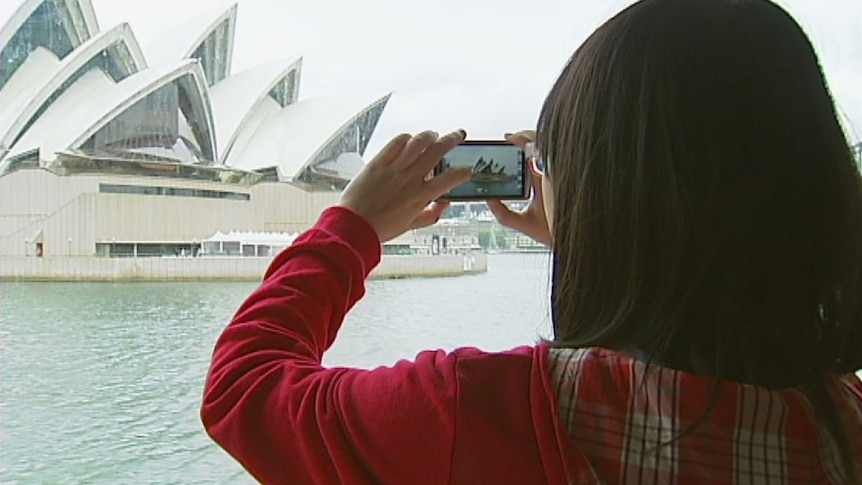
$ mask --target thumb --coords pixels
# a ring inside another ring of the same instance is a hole
[[[529,171],[529,177],[533,192],[533,197],[540,199],[542,196],[543,189],[542,184],[542,175],[537,169],[534,163],[528,163]]]
[[[449,207],[450,205],[448,201],[435,201],[430,206],[423,210],[417,218],[411,223],[411,229],[415,229],[432,225],[439,221],[443,214]]]
[[[460,184],[470,180],[472,176],[472,169],[469,167],[462,167],[454,169],[448,170],[440,174],[433,177],[426,185],[430,200],[436,200]]]
[[[495,217],[501,224],[506,225],[511,222],[511,218],[516,215],[511,209],[500,201],[501,200],[492,199],[485,201],[489,209]]]

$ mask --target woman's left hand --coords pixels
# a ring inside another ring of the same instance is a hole
[[[352,210],[369,222],[376,232],[381,242],[387,241],[409,230],[434,224],[448,207],[448,202],[434,202],[454,187],[470,179],[473,173],[470,168],[452,169],[433,177],[429,176],[445,154],[463,141],[466,135],[464,131],[457,131],[442,137],[433,132],[427,131],[414,136],[404,134],[396,137],[386,145],[376,157],[370,161],[348,185],[341,196],[338,204]]]
[[[543,194],[543,175],[537,171],[534,163],[529,163],[528,167],[532,191],[529,205],[524,210],[517,212],[510,209],[499,200],[488,200],[487,204],[489,209],[501,225],[519,231],[538,242],[552,247],[553,240],[547,214],[548,208],[545,207],[545,198]],[[516,133],[505,135],[507,143],[525,148],[526,144],[536,140],[536,132],[531,130],[527,130]]]

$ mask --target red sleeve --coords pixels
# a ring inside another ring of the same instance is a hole
[[[337,207],[325,211],[318,223],[273,261],[260,288],[245,301],[216,344],[205,388],[201,417],[209,435],[263,483],[445,483],[449,480],[454,442],[456,393],[456,357],[442,352],[425,352],[413,363],[405,362],[371,371],[321,367],[322,355],[332,344],[345,315],[364,293],[364,280],[380,259],[380,242],[368,223],[347,209]]]

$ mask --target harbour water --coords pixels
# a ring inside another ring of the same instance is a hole
[[[201,392],[214,341],[243,299],[257,286],[253,283],[24,283],[0,282],[0,469],[2,484],[213,484],[255,483],[243,470],[205,435],[198,416]],[[491,255],[487,274],[435,279],[380,280],[369,282],[367,296],[351,312],[324,363],[370,368],[414,357],[419,350],[473,346],[489,350],[501,350],[531,343],[549,335],[547,292],[549,258],[547,254]]]

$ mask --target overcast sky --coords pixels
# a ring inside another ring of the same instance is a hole
[[[419,2],[406,0],[239,0],[233,67],[234,72],[276,59],[303,57],[303,73],[300,90],[300,99],[329,94],[361,92],[373,95],[394,92],[365,156],[369,157],[394,134],[432,129],[444,131],[465,127],[473,138],[500,138],[503,132],[533,127],[545,95],[571,53],[597,26],[633,1],[629,0],[539,0],[517,2],[510,0],[440,0]],[[862,139],[862,0],[780,0],[813,39],[852,141]],[[93,0],[102,30],[127,20],[143,43],[173,24],[236,3],[214,0]]]

